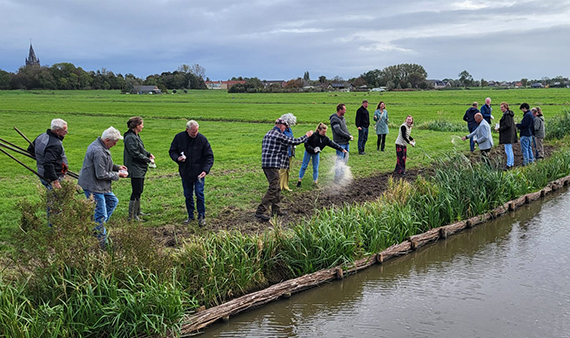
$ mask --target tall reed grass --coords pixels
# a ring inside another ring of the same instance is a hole
[[[13,260],[17,266],[9,277],[0,278],[0,336],[19,337],[62,337],[95,336],[123,337],[141,334],[156,335],[175,334],[185,311],[194,309],[201,305],[212,306],[279,281],[339,265],[349,267],[355,259],[378,252],[411,236],[439,226],[480,214],[521,195],[544,187],[547,183],[570,173],[570,151],[561,151],[548,159],[523,168],[504,172],[484,163],[471,163],[468,158],[460,154],[441,159],[434,166],[433,176],[419,178],[412,184],[402,180],[390,180],[388,190],[375,201],[320,210],[310,219],[285,229],[277,225],[261,234],[248,234],[224,231],[190,238],[178,249],[169,251],[157,244],[140,225],[116,224],[110,229],[113,243],[109,252],[100,251],[91,231],[93,225],[90,220],[93,207],[70,192],[69,201],[62,204],[61,217],[53,219],[53,228],[49,228],[40,222],[45,205],[28,204],[24,207],[21,233],[15,237]]]
[[[562,109],[562,113],[558,115],[552,117],[547,120],[545,124],[545,139],[561,139],[570,133],[570,109],[566,107]]]

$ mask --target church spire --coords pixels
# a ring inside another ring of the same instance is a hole
[[[30,39],[30,44],[29,55],[27,59],[26,60],[26,66],[35,65],[40,66],[40,61],[36,56],[34,50],[32,46],[31,40]]]

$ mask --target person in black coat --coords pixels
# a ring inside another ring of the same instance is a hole
[[[193,198],[194,190],[196,197],[196,207],[198,214],[198,223],[200,227],[206,226],[205,215],[205,206],[204,189],[205,177],[210,171],[214,162],[214,157],[212,149],[206,137],[198,132],[199,126],[196,121],[190,120],[186,125],[186,130],[177,134],[173,140],[169,152],[171,159],[177,163],[179,167],[179,173],[181,177],[184,191],[185,200],[188,216],[184,224],[188,224],[194,220],[194,215],[195,207]]]
[[[355,120],[355,124],[359,132],[358,145],[358,152],[361,156],[365,154],[365,145],[367,141],[368,137],[368,131],[370,123],[369,113],[367,109],[369,104],[367,100],[363,100],[361,107],[357,110]]]
[[[144,121],[140,116],[130,117],[127,123],[128,130],[124,135],[124,159],[123,163],[128,169],[129,178],[131,179],[131,194],[128,212],[128,220],[131,221],[133,219],[139,221],[142,214],[140,210],[140,200],[144,187],[144,179],[150,163],[153,163],[155,156],[145,149],[144,144],[139,134],[144,127]]]
[[[301,168],[299,174],[299,179],[296,187],[301,187],[302,178],[303,178],[310,161],[312,161],[313,169],[313,180],[316,185],[318,181],[319,155],[323,148],[327,146],[331,147],[343,153],[347,153],[346,150],[326,136],[327,127],[324,123],[320,123],[317,127],[317,132],[312,135],[305,143],[305,151]]]
[[[514,154],[513,150],[512,145],[518,142],[516,127],[514,121],[514,114],[509,108],[508,103],[502,101],[500,108],[503,113],[499,123],[499,128],[495,129],[499,132],[499,144],[503,144],[507,158],[506,168],[508,169],[514,166]]]

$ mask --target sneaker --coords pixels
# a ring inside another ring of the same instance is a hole
[[[184,222],[183,220],[183,225],[187,225],[194,221],[194,218],[187,218]]]
[[[255,214],[255,217],[259,219],[261,221],[269,221],[270,219],[270,217],[264,214]]]
[[[199,227],[205,227],[206,225],[205,217],[204,219],[203,217],[198,219],[198,223]]]
[[[299,188],[301,187],[301,181],[298,181],[296,187]]]

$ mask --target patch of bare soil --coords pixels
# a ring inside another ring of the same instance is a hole
[[[388,172],[381,173],[369,177],[354,179],[344,187],[337,189],[318,186],[311,192],[299,191],[287,192],[282,192],[282,207],[288,214],[280,219],[281,225],[285,227],[304,218],[309,218],[319,209],[358,203],[376,200],[388,189],[388,181],[390,177],[397,179],[401,178],[413,183],[418,175],[427,176],[432,172],[433,168],[408,169],[406,176]],[[244,211],[234,207],[228,207],[222,212],[222,216],[215,219],[209,217],[207,227],[197,230],[197,226],[169,225],[152,229],[156,238],[166,246],[177,246],[183,238],[202,231],[237,230],[250,233],[260,232],[274,225],[270,222],[260,222],[255,219],[254,214],[257,204],[252,204],[251,210]],[[503,145],[493,147],[489,155],[491,162],[497,164],[501,170],[506,160]],[[522,166],[522,153],[519,144],[513,146],[515,161],[515,167]],[[476,162],[481,160],[480,152],[476,151],[467,155],[471,161]],[[545,158],[550,157],[554,150],[554,146],[544,145]]]

